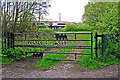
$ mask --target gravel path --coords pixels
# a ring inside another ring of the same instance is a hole
[[[43,70],[35,69],[30,67],[31,64],[36,63],[34,62],[38,60],[39,59],[28,58],[28,59],[18,62],[14,64],[6,65],[3,66],[2,71],[2,77],[5,78],[117,78],[118,76],[118,65],[114,65],[101,68],[94,69],[88,70],[90,69],[85,69],[79,68],[73,65],[72,62],[68,62],[61,64],[58,65],[47,70]]]

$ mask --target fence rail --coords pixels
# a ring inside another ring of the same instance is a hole
[[[58,48],[60,49],[64,49],[62,48],[66,49],[64,48],[71,49],[91,49],[91,52],[89,53],[85,53],[77,52],[79,53],[75,52],[58,52],[54,51],[56,52],[52,51],[20,51],[23,53],[46,53],[53,54],[51,53],[56,54],[73,54],[75,55],[75,59],[74,60],[69,59],[65,59],[64,60],[75,61],[73,60],[78,61],[82,61],[81,60],[77,60],[77,55],[91,55],[91,59],[92,57],[92,51],[93,53],[92,48],[93,50],[92,46],[93,48],[92,44],[93,44],[92,40],[93,38],[92,33],[8,33],[8,45],[12,47],[13,48],[17,47],[21,47],[21,48],[23,47],[28,48],[26,47],[33,48],[46,48],[55,49],[53,48],[58,49]],[[38,35],[36,34],[42,35],[40,34],[45,34],[44,37],[49,37],[48,35],[46,36],[46,34],[52,35],[53,38],[54,36],[53,40],[51,38],[49,39],[44,39],[46,38],[40,39],[35,38],[37,39],[26,39],[28,34],[31,35],[31,34]],[[43,44],[38,44],[38,41],[42,42],[46,41],[48,42],[50,41],[59,41],[59,43],[62,42],[63,42],[63,43],[59,45],[60,44],[56,45],[55,44],[51,45],[47,44],[47,45],[44,43],[45,44],[41,43]],[[90,39],[86,40],[88,39],[79,39],[80,34],[81,35],[83,34],[89,34]],[[89,46],[80,45],[80,40],[81,41],[90,41],[91,43],[91,45]],[[22,44],[16,44],[16,40],[18,43],[22,43],[22,41],[29,41],[27,42],[33,41],[37,41],[37,46],[36,44],[32,45],[34,44],[29,44],[26,42]],[[72,40],[73,42],[74,40],[73,45],[74,43],[75,42],[79,43],[79,45],[77,45],[75,44],[74,46],[70,45],[65,45],[67,44],[72,42]],[[17,38],[17,34],[18,36],[23,35],[21,36],[26,38],[24,39],[18,39],[22,37]],[[63,59],[57,59],[59,60],[63,60]],[[77,36],[78,34],[79,36]],[[24,35],[26,36],[23,36]],[[66,43],[67,42],[69,43]],[[25,44],[26,43],[28,44]]]

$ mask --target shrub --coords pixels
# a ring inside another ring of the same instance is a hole
[[[26,57],[24,55],[20,55],[24,53],[21,53],[19,49],[15,48],[16,49],[5,47],[3,44],[2,55],[3,59],[9,58],[7,59],[13,59],[14,61],[23,59],[24,58]],[[4,58],[5,57],[7,58]]]
[[[83,23],[83,24],[78,25],[78,26],[75,24],[66,24],[66,25],[63,29],[62,31],[90,31],[91,30],[91,26],[87,25]]]
[[[70,24],[66,24],[64,28],[63,27],[63,31],[78,31],[78,26],[76,24],[72,24],[68,23]]]
[[[90,31],[91,30],[91,26],[87,25],[83,23],[84,24],[80,24],[78,27],[78,30],[81,31]]]
[[[54,33],[56,32],[52,29],[48,28],[39,28],[38,31],[35,32],[44,33]]]

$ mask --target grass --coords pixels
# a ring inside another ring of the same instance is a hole
[[[65,32],[56,32],[59,33],[81,33],[88,32],[92,32],[90,31],[67,31]]]
[[[44,70],[45,69],[47,69],[53,66],[54,66],[60,62],[61,61],[57,61],[53,59],[58,59],[67,57],[67,54],[51,54],[49,55],[48,55],[42,59],[36,62],[36,63],[33,67]],[[49,61],[49,59],[50,59],[50,60]]]

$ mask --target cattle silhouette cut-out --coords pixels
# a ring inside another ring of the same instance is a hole
[[[69,40],[68,39],[66,34],[60,34],[62,35],[58,34],[55,34],[56,40]],[[55,44],[60,44],[56,42]],[[63,41],[62,42],[63,45]],[[65,42],[66,45],[66,41]]]

